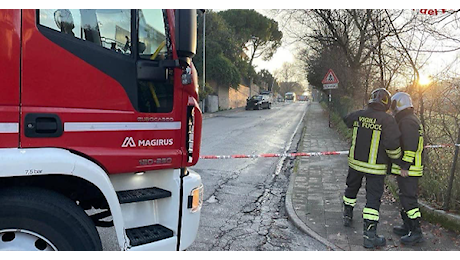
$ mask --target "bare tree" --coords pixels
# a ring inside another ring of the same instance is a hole
[[[341,80],[341,96],[350,98],[355,102],[360,99],[366,104],[369,90],[379,87],[409,92],[412,96],[425,131],[425,141],[436,143],[460,143],[460,79],[460,67],[457,62],[439,64],[431,73],[432,83],[422,87],[420,80],[434,58],[447,53],[453,55],[460,53],[460,12],[456,10],[436,16],[427,15],[413,10],[282,10],[277,13],[283,16],[285,23],[281,25],[296,42],[304,43],[304,49],[298,56],[302,60],[310,82],[314,82],[319,87],[321,79],[328,67],[332,67]],[[448,208],[451,203],[455,209],[460,207],[460,189],[460,181],[454,178],[457,162],[450,159],[458,156],[451,150],[428,150],[425,159],[426,166],[430,173],[422,180],[421,185],[426,197],[444,203],[444,208]],[[289,27],[284,26],[289,22]]]

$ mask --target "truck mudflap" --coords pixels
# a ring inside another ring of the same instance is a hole
[[[181,230],[180,243],[179,250],[184,250],[192,244],[196,237],[198,231],[201,211],[203,199],[203,187],[200,175],[193,171],[194,170],[187,169],[188,175],[183,178],[183,190],[182,217]]]

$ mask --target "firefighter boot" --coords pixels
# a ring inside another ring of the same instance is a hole
[[[405,245],[413,245],[415,244],[423,241],[423,236],[420,225],[420,220],[421,219],[418,218],[414,219],[410,219],[408,223],[409,223],[409,233],[401,238],[401,243]]]
[[[351,223],[353,216],[353,207],[349,205],[343,204],[344,205],[343,218],[343,224],[345,227],[349,227],[351,224]]]
[[[377,221],[373,221],[365,219],[364,218],[364,223],[363,238],[364,238],[363,242],[363,246],[366,248],[372,248],[384,246],[386,245],[386,241],[384,237],[376,234],[377,228]]]
[[[410,221],[405,211],[401,209],[400,213],[403,221],[403,225],[397,226],[394,227],[393,230],[394,233],[402,237],[403,236],[407,235],[409,232],[409,221]]]

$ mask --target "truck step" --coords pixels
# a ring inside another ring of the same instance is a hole
[[[117,194],[119,200],[121,204],[125,203],[140,202],[144,201],[153,200],[169,197],[171,197],[171,192],[166,190],[154,187],[152,188],[148,188],[132,190],[118,191]]]
[[[130,229],[126,229],[126,233],[130,241],[131,246],[137,246],[157,241],[168,238],[173,236],[173,231],[159,224],[134,228]]]

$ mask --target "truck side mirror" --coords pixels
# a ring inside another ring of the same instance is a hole
[[[175,15],[175,20],[176,28],[175,32],[176,46],[177,53],[180,58],[187,60],[192,58],[196,54],[197,36],[197,13],[196,9],[177,9]]]

